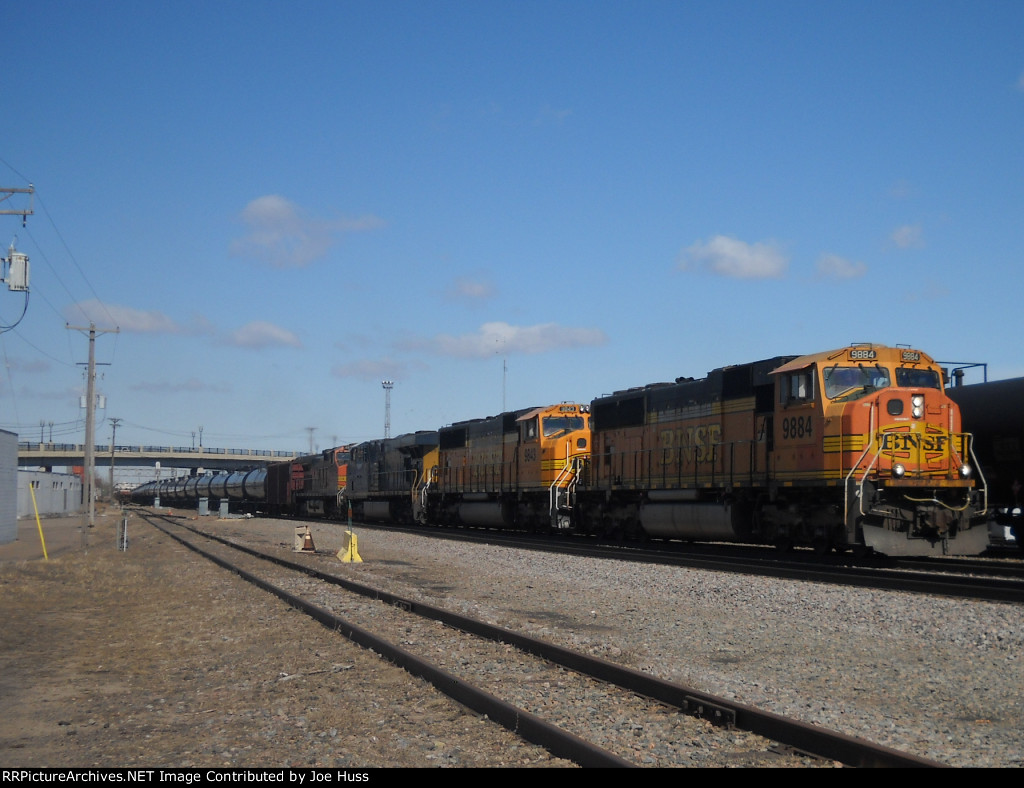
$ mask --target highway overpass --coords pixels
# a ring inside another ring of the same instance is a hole
[[[94,460],[97,467],[110,467],[112,457],[115,467],[145,466],[152,467],[159,461],[161,468],[170,468],[218,470],[233,470],[249,468],[289,459],[297,456],[298,452],[235,448],[140,446],[116,445],[112,453],[110,444],[96,446],[94,450]],[[85,444],[18,442],[18,463],[20,467],[30,467],[85,466]]]

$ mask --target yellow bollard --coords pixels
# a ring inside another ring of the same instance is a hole
[[[44,560],[48,561],[48,556],[40,520],[36,498],[34,491],[34,487],[31,480],[29,480],[29,486],[38,530],[44,557]]]
[[[345,535],[343,548],[336,554],[340,561],[345,562],[362,562],[362,558],[358,554],[358,538],[356,534],[350,530],[344,532]]]

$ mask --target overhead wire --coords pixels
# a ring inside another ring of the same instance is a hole
[[[100,297],[71,249],[43,199],[37,190],[33,190],[34,202],[63,247],[67,256],[92,296],[93,302],[111,324],[116,326],[116,320]],[[43,263],[54,280],[69,297],[71,305],[90,325],[94,322],[82,305],[82,299],[76,297],[51,261],[37,238],[23,220],[23,231],[34,248],[33,256]],[[36,352],[62,366],[79,366],[74,360],[75,352],[68,333],[68,350],[70,361],[59,359],[36,344],[16,328],[28,314],[29,292],[25,290],[25,299],[22,312],[18,319],[9,325],[0,320],[0,336],[11,331]],[[5,374],[11,393],[11,409],[19,423],[17,397],[7,345],[3,345]],[[66,327],[68,323],[65,315],[46,297],[45,291],[37,287],[33,290]],[[32,183],[6,160],[0,157],[0,162],[26,183]],[[83,421],[62,422],[68,431],[81,431]],[[31,431],[35,425],[18,425],[18,432]],[[118,348],[115,341],[114,352]]]

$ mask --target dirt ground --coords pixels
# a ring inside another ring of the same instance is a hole
[[[452,702],[421,681],[361,649],[233,575],[218,569],[140,521],[128,520],[129,550],[116,550],[117,510],[98,515],[96,528],[86,528],[79,517],[42,523],[49,559],[44,561],[35,520],[20,522],[18,542],[0,546],[0,759],[4,767],[386,767],[567,765]]]

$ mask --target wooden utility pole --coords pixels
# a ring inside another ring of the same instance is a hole
[[[30,184],[27,188],[5,187],[0,187],[0,203],[4,203],[16,194],[25,194],[29,195],[29,206],[26,208],[19,209],[5,208],[7,207],[0,208],[0,215],[21,215],[24,227],[28,215],[33,215],[34,211],[32,207],[32,202],[34,194],[34,186]]]
[[[110,420],[112,427],[110,466],[109,482],[111,501],[115,501],[114,473],[116,445],[116,431],[117,427],[121,422],[122,418],[111,418]]]
[[[87,377],[86,410],[85,466],[85,475],[84,484],[88,505],[88,527],[94,527],[95,523],[95,379],[95,341],[97,333],[119,333],[119,328],[98,330],[92,322],[88,328],[66,325],[67,330],[88,331],[89,343],[89,355]]]

